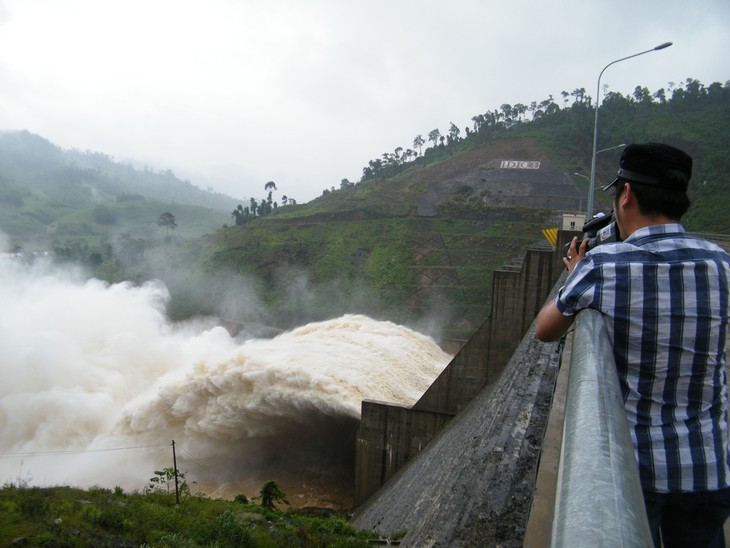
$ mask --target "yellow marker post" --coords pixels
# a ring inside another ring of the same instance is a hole
[[[543,235],[554,249],[557,245],[558,228],[546,228],[541,231]]]

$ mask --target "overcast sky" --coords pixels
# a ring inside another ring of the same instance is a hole
[[[238,198],[265,197],[264,184],[273,179],[281,192],[302,203],[316,197],[345,178],[357,182],[367,162],[399,147],[411,148],[414,136],[439,128],[443,135],[453,121],[463,132],[473,116],[508,104],[538,102],[552,95],[562,107],[560,92],[583,88],[594,98],[599,71],[610,62],[671,40],[674,46],[619,63],[605,71],[600,86],[627,95],[639,84],[653,91],[691,77],[705,84],[730,81],[730,0],[553,0],[359,0],[0,0],[0,130],[30,130],[66,149],[91,150],[173,172],[203,188],[210,187]]]

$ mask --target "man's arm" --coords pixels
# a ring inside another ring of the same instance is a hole
[[[552,301],[544,306],[538,315],[536,321],[536,335],[538,339],[544,342],[550,342],[558,340],[571,326],[574,320],[574,315],[568,316],[564,316],[558,309],[554,301]],[[570,276],[578,262],[584,258],[587,251],[587,240],[585,239],[579,243],[577,236],[572,239],[567,256],[562,259]]]
[[[550,342],[558,340],[571,326],[575,318],[574,316],[564,316],[558,309],[554,301],[552,301],[545,305],[538,315],[536,321],[536,335],[538,339],[544,342]]]

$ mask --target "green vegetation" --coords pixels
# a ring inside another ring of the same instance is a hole
[[[88,262],[83,254],[75,251],[87,249],[92,253],[104,254],[108,246],[115,248],[122,237],[149,240],[152,245],[163,236],[156,223],[163,212],[173,215],[179,225],[179,237],[184,238],[196,237],[221,227],[221,217],[237,203],[233,198],[204,191],[176,178],[170,171],[154,172],[147,168],[140,170],[129,165],[116,163],[107,156],[97,153],[61,150],[43,138],[25,132],[0,132],[0,228],[10,239],[13,246],[29,251],[66,250],[60,254],[68,256],[70,250],[74,250],[73,260]],[[161,225],[169,230],[173,226]]]
[[[262,487],[260,491],[260,496],[258,497],[261,501],[261,506],[267,510],[275,510],[276,508],[275,503],[283,503],[289,506],[289,502],[285,499],[286,495],[279,489],[278,484],[275,480],[267,480]]]
[[[50,251],[58,262],[82,263],[94,275],[109,282],[163,279],[171,293],[167,313],[173,320],[209,314],[230,322],[287,328],[348,313],[362,313],[421,328],[425,319],[436,318],[441,336],[467,338],[489,313],[494,270],[522,257],[527,246],[543,242],[539,230],[555,222],[554,209],[546,203],[529,204],[513,179],[497,191],[486,184],[494,159],[537,160],[557,167],[561,177],[590,173],[594,105],[583,89],[564,94],[562,107],[551,98],[528,105],[505,105],[472,118],[473,126],[462,131],[452,124],[447,133],[434,130],[414,138],[412,150],[400,147],[367,165],[358,184],[344,180],[307,205],[282,196],[278,206],[273,180],[263,185],[268,197],[248,204],[202,191],[166,172],[138,170],[97,153],[65,151],[30,133],[0,133],[0,226],[15,250]],[[252,504],[244,494],[229,502],[192,495],[183,475],[181,505],[170,491],[171,469],[156,470],[146,493],[126,493],[119,489],[32,488],[8,485],[0,489],[0,546],[22,537],[34,546],[365,546],[368,535],[354,531],[342,516],[312,516],[301,510],[278,511],[277,504],[287,503],[275,480],[266,483]],[[730,131],[730,86],[687,79],[685,83],[652,93],[639,85],[631,97],[607,92],[600,111],[599,148],[650,140],[667,142],[685,149],[696,159],[691,194],[694,203],[684,222],[689,230],[730,234]],[[614,177],[619,151],[598,155],[597,179],[600,184]],[[596,209],[611,207],[601,192],[597,192]],[[587,184],[579,177],[573,181],[584,196]]]
[[[345,547],[368,546],[370,540],[376,537],[369,533],[355,530],[343,516],[325,511],[290,510],[278,511],[273,504],[285,498],[274,480],[265,483],[260,493],[261,504],[249,503],[247,497],[240,495],[233,501],[186,495],[177,506],[174,493],[169,495],[160,485],[144,494],[124,492],[121,488],[110,489],[96,488],[82,490],[69,487],[21,487],[9,484],[0,489],[0,546],[10,546],[14,543],[33,546],[84,546],[219,547],[303,547],[316,546]]]
[[[492,272],[495,266],[511,261],[539,237],[540,219],[490,224],[477,220],[406,218],[389,220],[364,220],[267,224],[255,222],[243,228],[224,229],[197,242],[190,242],[171,251],[167,263],[169,270],[182,274],[165,278],[172,295],[169,312],[180,317],[190,310],[221,314],[219,295],[226,295],[225,319],[235,322],[252,322],[286,328],[350,313],[362,313],[411,325],[424,316],[452,317],[458,314],[459,327],[447,328],[449,336],[465,336],[487,316],[490,296]],[[258,297],[260,306],[254,306],[250,301],[252,290]]]
[[[599,111],[598,150],[623,143],[655,141],[667,142],[688,151],[696,161],[690,192],[695,204],[684,224],[692,230],[730,233],[730,220],[725,212],[730,204],[730,183],[726,176],[730,168],[729,137],[725,122],[730,116],[730,82],[705,85],[693,78],[687,78],[685,82],[668,82],[668,88],[653,91],[638,85],[630,96],[612,92],[605,93]],[[512,143],[512,150],[524,148],[525,139],[533,139],[539,143],[545,155],[567,172],[590,173],[595,108],[591,96],[582,88],[569,93],[562,91],[563,106],[558,105],[553,97],[523,105],[504,104],[497,109],[472,116],[473,126],[465,128],[465,137],[453,123],[447,135],[442,135],[438,129],[430,131],[428,140],[433,145],[421,154],[420,148],[425,142],[420,134],[415,137],[413,149],[396,148],[393,153],[384,153],[381,159],[371,160],[363,170],[362,182],[391,179],[417,167],[435,167],[474,148],[499,149],[506,143]],[[598,155],[597,180],[600,184],[612,179],[616,170],[616,155]]]
[[[347,313],[361,313],[417,327],[424,318],[438,318],[443,336],[467,338],[489,314],[493,271],[522,257],[526,247],[543,242],[540,229],[557,224],[555,212],[585,206],[586,180],[571,173],[590,174],[594,101],[582,88],[527,105],[505,105],[472,117],[472,127],[424,132],[413,140],[413,148],[399,147],[368,163],[359,182],[343,181],[324,190],[321,197],[305,205],[277,194],[273,180],[261,185],[267,197],[243,203],[229,199],[218,209],[207,208],[207,194],[165,172],[138,171],[95,153],[63,152],[41,138],[25,133],[0,135],[0,206],[0,227],[18,249],[51,251],[57,259],[85,264],[93,275],[108,281],[162,279],[171,291],[168,313],[175,320],[206,313],[234,324],[258,323],[282,329]],[[708,87],[691,78],[653,93],[639,85],[631,96],[606,92],[599,111],[599,150],[623,143],[658,140],[686,149],[695,159],[691,196],[694,203],[683,223],[691,231],[730,233],[730,135],[724,122],[730,118],[730,86],[712,82]],[[526,194],[517,179],[489,183],[499,159],[535,160],[551,166],[550,183],[568,182],[544,199]],[[612,150],[597,156],[597,182],[602,185],[614,176],[620,151]],[[610,209],[608,197],[597,191],[595,211]],[[565,194],[572,194],[575,206],[553,205]],[[185,197],[173,204],[171,196]]]

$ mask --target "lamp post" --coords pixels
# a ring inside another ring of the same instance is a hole
[[[622,143],[622,144],[617,145],[599,150],[600,151],[595,152],[595,155],[597,155],[603,152],[612,150],[626,146],[626,143]]]
[[[587,176],[577,172],[574,172],[574,175],[585,179],[590,185],[590,178]],[[579,202],[579,210],[582,210],[583,207],[582,202],[583,198],[582,193],[579,192],[580,201]],[[588,219],[584,220],[587,221],[587,220]]]
[[[627,145],[624,143],[610,147],[602,149],[596,152],[595,153],[596,156],[601,153],[623,147]],[[585,179],[590,182],[591,179],[587,176],[577,172],[574,172],[574,175]]]
[[[651,49],[640,52],[612,61],[603,68],[599,74],[597,85],[595,113],[594,128],[593,143],[591,165],[591,172],[587,206],[586,221],[590,221],[593,215],[593,204],[595,180],[595,170],[597,151],[596,152],[597,144],[598,112],[600,102],[599,98],[600,94],[600,83],[603,72],[610,66],[619,62],[639,56],[648,53],[666,48],[672,45],[672,42],[665,42]]]
[[[599,150],[595,153],[594,157],[603,152],[612,150],[626,146],[626,143],[621,144],[617,145]],[[577,172],[575,172],[574,175],[585,179],[587,180],[589,185],[592,185],[591,179],[587,176]],[[589,190],[589,196],[592,196],[594,191],[594,187]],[[582,209],[582,196],[581,201],[580,209]],[[586,222],[591,219],[586,218]],[[592,204],[591,207],[592,210]]]

